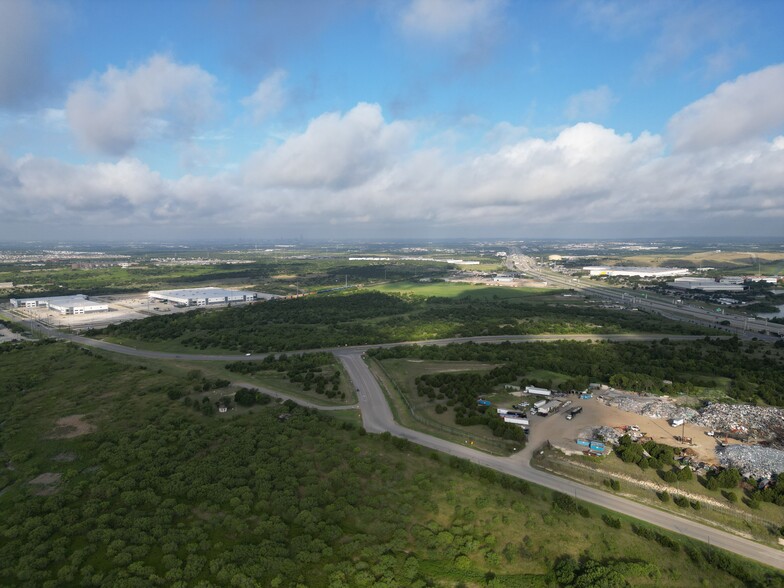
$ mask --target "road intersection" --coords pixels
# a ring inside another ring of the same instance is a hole
[[[534,468],[530,464],[531,457],[538,448],[529,446],[524,450],[510,457],[495,456],[418,431],[407,428],[396,422],[381,386],[365,362],[362,354],[370,348],[406,344],[397,343],[384,345],[369,345],[323,349],[332,353],[340,360],[357,391],[358,403],[364,428],[371,433],[388,433],[428,448],[469,461],[550,489],[566,493],[577,498],[693,538],[784,571],[784,551],[623,498]],[[270,354],[236,355],[196,354],[161,352],[139,349],[72,334],[66,334],[40,326],[43,334],[101,350],[142,358],[201,361],[250,361],[264,358]],[[459,338],[415,342],[420,345],[432,344],[443,345],[472,341],[477,343],[526,342],[557,340],[645,340],[660,339],[665,336],[642,335],[572,336],[532,336]],[[347,410],[357,406],[322,406],[295,398],[291,398],[301,405],[322,410]],[[693,336],[667,336],[672,340],[691,340],[701,338]],[[264,390],[279,398],[287,398],[281,393]],[[237,384],[259,388],[254,384],[238,382]]]

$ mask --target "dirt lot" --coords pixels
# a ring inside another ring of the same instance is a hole
[[[16,341],[27,340],[23,335],[15,333],[9,329],[1,325],[0,326],[0,343]]]
[[[29,481],[29,484],[34,487],[33,494],[40,496],[49,496],[56,493],[58,489],[57,487],[63,474],[58,473],[46,472]]]
[[[571,396],[572,406],[583,406],[583,411],[571,420],[566,420],[564,411],[546,417],[534,416],[530,417],[530,435],[529,442],[535,449],[548,440],[555,446],[572,451],[579,449],[575,441],[581,431],[586,428],[602,426],[617,427],[637,425],[644,434],[658,442],[674,446],[686,446],[675,440],[674,435],[682,435],[682,427],[671,427],[665,419],[654,419],[607,406],[597,398],[581,400]],[[685,437],[692,437],[694,445],[689,448],[696,452],[696,459],[712,464],[719,464],[715,451],[716,439],[705,434],[707,429],[686,422],[683,432]]]
[[[49,437],[51,438],[60,439],[72,438],[88,434],[94,431],[96,427],[84,420],[84,415],[70,415],[59,419],[55,422],[56,427]]]

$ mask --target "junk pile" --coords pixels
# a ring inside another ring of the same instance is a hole
[[[768,447],[733,444],[723,448],[719,448],[717,452],[721,465],[725,467],[736,467],[744,477],[755,479],[770,478],[775,474],[784,472],[784,451]]]

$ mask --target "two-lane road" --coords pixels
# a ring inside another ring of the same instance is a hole
[[[342,350],[336,353],[352,380],[359,389],[359,402],[364,426],[367,431],[377,433],[388,432],[428,448],[459,457],[533,483],[574,496],[580,499],[690,537],[779,569],[784,570],[784,552],[726,532],[650,507],[533,468],[530,464],[531,455],[537,448],[531,447],[511,457],[500,457],[487,454],[417,431],[405,428],[395,421],[380,385],[362,358],[361,351]]]
[[[395,421],[381,387],[363,360],[361,355],[368,349],[387,345],[364,345],[323,350],[332,352],[341,361],[356,389],[364,427],[368,432],[379,433],[386,432],[440,452],[456,456],[545,487],[572,495],[578,498],[691,537],[784,571],[784,552],[641,504],[534,469],[530,465],[530,457],[535,448],[531,447],[511,457],[494,456],[417,431],[406,428]],[[68,335],[43,328],[44,333],[98,349],[144,358],[203,361],[251,360],[264,358],[267,354],[241,355],[226,355],[170,353],[137,349],[75,335]],[[581,340],[648,340],[663,337],[641,335],[591,336],[536,336],[460,338],[416,342],[420,344],[444,345],[461,342],[543,341],[564,339]],[[351,406],[320,406],[294,398],[301,405],[328,410],[339,410],[355,408]],[[668,338],[687,340],[701,337],[671,336]],[[285,395],[272,392],[274,396],[285,398]],[[259,387],[251,384],[244,384],[250,387]]]

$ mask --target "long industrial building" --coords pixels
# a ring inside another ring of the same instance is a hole
[[[18,308],[47,308],[59,312],[63,315],[75,315],[96,312],[104,312],[109,310],[108,305],[94,301],[90,301],[88,296],[81,294],[76,294],[78,295],[19,299],[10,299],[11,306]]]
[[[668,282],[668,285],[674,288],[685,290],[720,291],[743,291],[747,287],[742,283],[738,283],[739,279],[731,278],[717,280],[713,278],[690,277],[688,278],[677,278],[672,282]]]
[[[610,276],[663,277],[687,275],[690,270],[683,268],[649,267],[633,267],[611,266],[584,266],[582,270],[589,271],[590,276]]]
[[[234,302],[249,302],[264,299],[274,298],[272,295],[246,291],[229,290],[213,287],[204,287],[206,288],[157,291],[149,291],[148,296],[150,300],[166,301],[185,306],[204,306],[216,304],[226,304]]]

